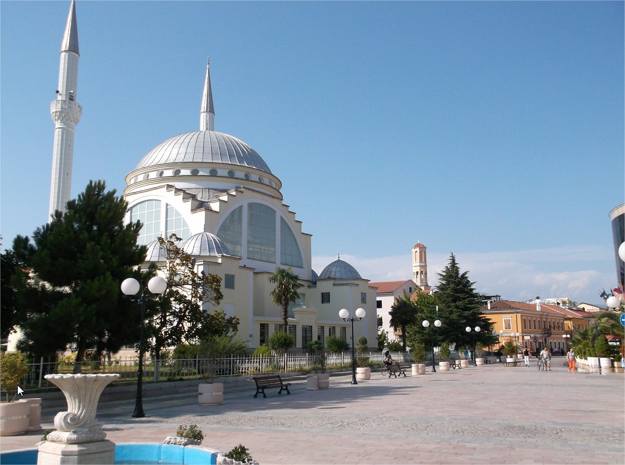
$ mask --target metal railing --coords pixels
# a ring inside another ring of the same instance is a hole
[[[144,363],[144,381],[166,381],[217,377],[248,376],[257,374],[308,371],[318,367],[318,357],[313,354],[288,353],[263,356],[247,355],[232,355],[220,357],[199,357],[183,359],[147,359]],[[129,382],[135,380],[137,376],[138,357],[115,359],[109,361],[85,361],[80,364],[80,372],[84,374],[95,373],[119,373],[121,378],[116,382]],[[28,364],[28,371],[21,384],[21,388],[43,388],[52,386],[43,376],[53,373],[73,373],[74,363],[61,361],[47,362],[42,359],[37,363]],[[326,353],[326,366],[329,370],[351,368],[351,353]],[[365,352],[357,355],[369,359],[370,364],[382,364],[383,354],[379,352]],[[393,359],[402,362],[409,362],[409,355],[402,353],[392,353]]]

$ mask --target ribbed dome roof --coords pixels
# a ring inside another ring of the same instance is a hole
[[[242,140],[227,134],[215,131],[196,131],[178,135],[164,141],[149,152],[137,165],[137,169],[150,166],[172,163],[191,162],[199,163],[206,162],[231,164],[256,168],[271,173],[268,166],[257,152]]]
[[[230,254],[226,246],[216,235],[206,232],[202,232],[197,234],[196,234],[183,241],[180,247],[188,254],[197,257],[205,257],[209,256],[218,257],[225,255],[230,255]]]
[[[147,244],[146,262],[158,262],[167,260],[167,250],[165,246],[159,243],[158,239],[156,239]]]
[[[338,259],[326,266],[319,276],[319,280],[328,279],[342,279],[351,280],[362,279],[359,273],[353,266],[346,262],[340,259]]]

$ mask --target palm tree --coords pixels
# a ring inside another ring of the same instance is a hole
[[[390,320],[390,324],[396,332],[399,329],[401,329],[401,336],[403,351],[406,352],[406,338],[407,326],[415,321],[417,313],[417,309],[406,292],[404,295],[396,299],[392,306],[389,314],[391,318]]]
[[[596,324],[600,332],[605,335],[610,335],[618,337],[621,341],[620,349],[622,356],[625,356],[625,345],[623,342],[625,339],[625,327],[621,326],[619,318],[621,313],[610,311],[599,314],[596,320]]]
[[[288,333],[288,309],[290,304],[296,301],[301,297],[298,290],[302,285],[296,275],[289,270],[278,268],[272,275],[270,278],[270,282],[275,284],[275,288],[270,292],[274,303],[282,308],[283,312],[282,317],[283,318],[284,332]]]

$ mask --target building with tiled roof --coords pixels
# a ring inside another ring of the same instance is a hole
[[[395,300],[405,294],[409,296],[419,289],[416,283],[412,280],[402,280],[400,281],[392,281],[370,282],[369,286],[376,289],[376,308],[378,323],[378,331],[382,330],[386,332],[387,336],[390,341],[398,340],[400,335],[394,331],[390,324],[390,312]]]
[[[588,327],[591,316],[582,311],[570,309],[551,304],[545,304],[538,301],[531,303],[508,300],[489,302],[483,307],[482,312],[493,323],[493,333],[499,337],[499,345],[510,341],[521,347],[526,347],[532,351],[539,350],[546,346],[555,351],[566,351],[571,338],[575,332]]]

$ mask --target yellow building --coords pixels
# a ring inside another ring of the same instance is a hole
[[[507,342],[512,342],[521,348],[527,348],[533,351],[539,350],[546,346],[557,352],[565,352],[575,331],[586,328],[592,315],[585,315],[585,312],[572,310],[554,305],[542,304],[540,302],[530,303],[506,300],[487,302],[481,312],[492,322],[493,332],[499,339],[498,345],[502,345]]]

